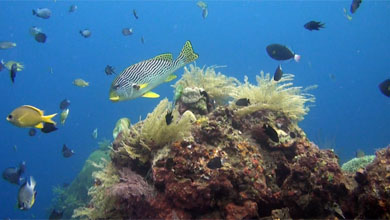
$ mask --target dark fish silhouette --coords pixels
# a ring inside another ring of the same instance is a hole
[[[141,43],[144,44],[145,42],[144,38],[145,37],[141,36]]]
[[[49,220],[53,220],[62,219],[63,213],[64,213],[63,209],[62,211],[59,211],[55,209],[53,209],[49,217]]]
[[[287,47],[283,45],[279,44],[271,44],[267,46],[266,49],[267,52],[270,57],[276,60],[286,60],[293,59],[297,62],[299,62],[300,58],[300,55],[296,54]]]
[[[41,43],[45,43],[47,38],[47,36],[43,33],[41,32],[37,34],[36,33],[35,37],[34,37],[37,42]]]
[[[362,2],[362,0],[353,0],[351,5],[350,10],[351,13],[355,13],[356,11],[359,7]]]
[[[17,71],[17,64],[15,63],[13,64],[12,64],[10,72],[10,75],[12,83],[14,83]]]
[[[279,142],[279,139],[278,134],[275,130],[275,129],[270,126],[271,125],[265,124],[264,123],[263,128],[265,133],[271,140],[275,142]]]
[[[107,76],[108,75],[116,74],[114,70],[114,67],[113,67],[109,65],[108,64],[105,68],[105,72]]]
[[[173,118],[172,111],[168,111],[165,117],[166,121],[166,124],[169,125],[171,124]]]
[[[383,94],[388,97],[390,97],[390,79],[388,79],[379,84],[379,88],[382,94]]]
[[[31,136],[35,136],[36,132],[36,129],[34,128],[30,128],[28,133],[30,137]]]
[[[67,109],[70,105],[71,104],[70,100],[66,99],[63,99],[65,100],[61,101],[60,106],[59,106],[61,110],[63,110]]]
[[[221,157],[216,157],[212,159],[207,163],[207,167],[210,169],[214,169],[221,168],[222,166]]]
[[[19,167],[9,167],[4,170],[2,174],[3,178],[4,179],[9,182],[13,184],[19,185],[25,179],[20,176],[25,172],[25,168],[26,164],[24,161],[20,163]]]
[[[0,71],[2,71],[5,67],[2,61],[0,63]]]
[[[133,14],[136,19],[138,19],[139,18],[135,9],[133,9]]]
[[[246,106],[250,105],[250,100],[247,98],[240,98],[242,99],[238,99],[235,104],[238,106]]]
[[[311,31],[314,30],[320,30],[320,28],[325,28],[324,25],[326,24],[319,22],[315,21],[311,21],[307,23],[304,25],[304,29],[305,27],[306,29]]]
[[[46,123],[45,121],[44,126],[41,130],[43,133],[49,133],[57,130],[58,128],[52,123]]]
[[[74,151],[73,150],[69,148],[64,144],[62,149],[62,153],[65,158],[68,158],[74,155]]]
[[[77,5],[71,5],[69,9],[69,13],[72,13],[76,11],[77,9]]]
[[[278,65],[277,69],[275,71],[274,75],[274,79],[275,81],[279,81],[282,77],[283,73],[281,66],[282,65]]]

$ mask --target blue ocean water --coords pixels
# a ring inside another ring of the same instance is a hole
[[[154,91],[162,96],[158,99],[141,98],[119,103],[111,103],[108,99],[109,86],[114,77],[105,75],[104,69],[107,64],[114,66],[117,72],[136,62],[167,52],[177,55],[186,40],[190,40],[200,58],[195,62],[198,66],[218,64],[228,66],[219,71],[242,80],[246,74],[251,82],[255,82],[255,76],[262,70],[273,73],[279,62],[271,59],[265,52],[265,47],[271,43],[281,43],[289,46],[302,57],[300,62],[283,62],[283,71],[296,74],[294,85],[304,87],[316,84],[320,87],[310,92],[317,96],[315,105],[300,125],[311,139],[323,147],[334,148],[343,162],[353,157],[358,148],[369,154],[390,143],[389,129],[390,119],[389,113],[390,105],[389,98],[379,93],[378,84],[389,77],[390,37],[390,3],[386,1],[364,1],[350,22],[344,15],[343,8],[349,9],[351,1],[207,1],[209,13],[207,18],[203,20],[201,9],[193,1],[0,1],[0,41],[14,41],[18,47],[0,51],[0,59],[21,61],[26,68],[17,74],[14,85],[10,80],[8,70],[0,71],[0,86],[2,97],[0,108],[0,134],[1,152],[0,169],[15,165],[26,160],[27,168],[26,176],[33,175],[37,182],[37,199],[33,208],[25,212],[16,209],[18,187],[0,179],[0,218],[24,219],[48,217],[53,187],[71,182],[81,169],[88,155],[98,147],[97,142],[105,138],[112,139],[112,130],[118,118],[129,117],[133,123],[146,116],[163,97],[172,98],[173,92],[169,83],[157,87]],[[60,113],[59,102],[65,98],[71,99],[70,114],[64,126],[59,125],[59,130],[49,134],[38,133],[33,137],[28,136],[28,129],[17,128],[6,121],[6,116],[15,108],[21,105],[29,104],[45,110],[46,114]],[[39,26],[48,37],[47,42],[43,44],[36,42],[29,32],[31,26]],[[325,22],[325,29],[310,32],[302,27],[310,19]],[[52,9],[52,17],[46,20],[33,16],[32,9],[45,7]],[[75,150],[76,154],[70,158],[62,158],[61,151],[63,143]],[[72,80],[82,78],[91,83],[87,88],[74,87]],[[121,33],[123,27],[133,27],[134,35],[125,37]],[[92,37],[85,39],[78,32],[85,28],[92,30]],[[79,7],[75,13],[67,13],[73,3]],[[91,132],[98,127],[98,140],[92,139]],[[139,20],[135,19],[132,13],[133,8],[138,12]],[[146,41],[143,45],[139,39],[143,36]]]

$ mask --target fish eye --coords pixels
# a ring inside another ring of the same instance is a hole
[[[7,119],[12,119],[14,117],[12,115],[8,115]]]

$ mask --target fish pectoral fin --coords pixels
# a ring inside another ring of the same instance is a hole
[[[150,91],[146,92],[146,93],[142,95],[142,97],[149,98],[159,98],[160,96],[160,95],[151,91]]]
[[[177,76],[173,74],[169,75],[165,80],[165,82],[169,82],[177,78]]]
[[[139,89],[147,88],[146,87],[150,84],[146,83],[145,84],[141,84],[139,87]]]
[[[159,59],[169,61],[173,61],[173,58],[171,53],[164,53],[166,54],[161,54],[156,56],[156,57],[153,58],[155,59]]]
[[[56,112],[55,114],[44,116],[41,117],[42,121],[44,122],[51,123],[55,125],[56,125],[56,122],[55,122],[51,119],[58,114]]]
[[[40,123],[36,125],[35,128],[42,129],[44,127],[43,123]]]

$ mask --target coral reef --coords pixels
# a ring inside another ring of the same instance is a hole
[[[345,218],[389,218],[389,192],[390,148],[378,152],[373,163],[353,174],[342,171],[338,163],[338,158],[332,150],[323,150],[307,139],[305,133],[296,124],[309,111],[305,103],[315,101],[313,97],[300,88],[284,82],[292,80],[292,75],[287,75],[280,84],[272,81],[268,75],[261,74],[258,78],[258,86],[250,85],[247,81],[242,85],[237,83],[231,93],[220,96],[212,92],[209,85],[218,81],[210,79],[211,84],[191,84],[192,76],[188,76],[176,105],[172,107],[167,99],[162,100],[154,110],[146,119],[131,126],[128,132],[119,132],[111,149],[111,158],[100,171],[94,173],[95,183],[89,190],[88,195],[92,196],[88,204],[75,210],[73,218],[106,219],[255,219],[318,218],[328,219]],[[221,105],[217,104],[203,113],[198,107],[189,105],[187,98],[197,97],[197,102],[207,96],[211,99],[225,100],[229,96],[250,98],[253,103],[246,107],[238,106],[233,103]],[[207,76],[216,79],[226,79],[221,85],[234,83],[216,72]],[[205,77],[204,69],[192,66],[190,72],[197,72],[200,78]],[[170,125],[165,119],[168,111],[172,111],[173,121]],[[180,111],[180,105],[187,105],[186,111]],[[264,93],[273,98],[269,99],[263,95],[253,93]],[[200,95],[202,91],[207,91],[208,96]],[[206,73],[212,70],[206,69]]]
[[[341,166],[341,169],[346,172],[353,173],[354,173],[359,170],[359,169],[364,168],[369,164],[375,159],[375,155],[367,155],[365,156],[357,158],[354,158],[349,161],[348,161]]]

